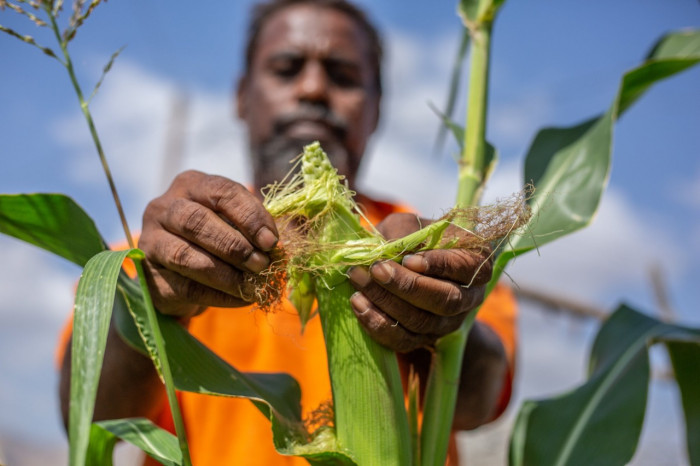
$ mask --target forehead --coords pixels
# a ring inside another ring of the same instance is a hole
[[[294,51],[320,58],[337,56],[340,58],[369,63],[369,42],[365,31],[347,14],[335,9],[304,4],[297,4],[282,9],[276,12],[264,23],[260,32],[254,58],[266,57],[279,51]]]

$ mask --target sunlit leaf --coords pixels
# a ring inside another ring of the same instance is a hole
[[[513,238],[505,247],[495,263],[493,278],[490,286],[495,285],[506,264],[514,257],[578,230],[590,223],[593,219],[609,177],[614,122],[626,110],[653,84],[686,69],[700,61],[700,31],[684,31],[666,35],[654,48],[647,61],[624,75],[616,98],[605,114],[572,127],[543,129],[535,138],[527,154],[524,173],[524,184],[533,183],[536,191],[529,201],[532,209],[532,217],[522,234]]]
[[[61,194],[1,194],[0,199],[0,232],[14,237],[49,251],[81,266],[85,265],[92,256],[106,249],[104,242],[91,218],[70,198]]]
[[[634,455],[641,431],[645,412],[649,379],[649,360],[647,348],[655,341],[686,342],[682,344],[700,344],[700,330],[667,324],[652,318],[623,305],[607,320],[598,333],[591,352],[588,381],[569,393],[546,400],[526,401],[521,409],[512,433],[510,456],[510,464],[515,466],[526,465],[548,466],[555,465],[626,464]],[[692,363],[697,367],[700,362],[699,354],[694,352]],[[696,391],[691,397],[696,401],[698,396]]]
[[[165,466],[182,466],[182,458],[177,439],[173,434],[158,427],[148,420],[143,418],[100,421],[93,424],[91,428],[90,445],[87,466],[100,466],[111,465],[114,445],[120,439],[134,445]]]
[[[90,430],[98,384],[102,366],[117,280],[123,262],[131,250],[124,251],[102,251],[87,262],[77,288],[73,322],[71,361],[70,407],[69,412],[70,465],[84,465],[89,440]]]

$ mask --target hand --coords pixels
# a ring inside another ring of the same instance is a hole
[[[488,251],[477,251],[462,249],[445,249],[422,252],[405,257],[401,264],[389,260],[375,263],[370,268],[354,267],[349,272],[350,281],[358,291],[350,299],[355,314],[368,333],[381,344],[399,352],[408,352],[420,347],[431,346],[439,338],[457,329],[469,313],[481,304],[484,298],[485,286],[491,277],[492,267],[488,257]],[[409,214],[392,214],[376,227],[388,239],[396,239],[413,232],[429,223],[420,221],[416,216]]]
[[[243,281],[245,272],[259,272],[269,265],[268,251],[274,247],[279,237],[273,218],[264,208],[261,201],[240,184],[225,178],[188,170],[177,176],[166,193],[150,202],[145,210],[139,246],[146,254],[145,269],[155,307],[162,313],[185,318],[195,315],[208,306],[237,307],[249,304],[252,294]]]

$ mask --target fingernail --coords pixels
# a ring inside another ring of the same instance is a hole
[[[258,247],[265,251],[268,251],[274,247],[278,242],[278,238],[270,229],[266,227],[262,227],[257,234],[255,239]]]
[[[386,284],[390,282],[393,276],[394,270],[386,261],[384,262],[375,263],[370,269],[370,272],[373,277],[381,283]]]
[[[257,251],[254,251],[243,264],[248,270],[254,273],[258,273],[265,269],[269,264],[269,259],[263,254]]]
[[[403,258],[402,263],[403,266],[415,272],[420,273],[424,273],[427,269],[427,263],[424,257],[420,255],[415,255],[411,254],[413,255],[408,255]]]
[[[371,280],[371,278],[367,270],[363,267],[356,266],[349,269],[348,276],[351,282],[362,288],[367,286]]]
[[[358,315],[362,315],[368,312],[371,309],[368,305],[366,297],[359,291],[357,291],[350,297],[350,301],[354,309],[358,310],[357,313]]]

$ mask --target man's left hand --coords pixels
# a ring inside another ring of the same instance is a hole
[[[438,249],[405,256],[401,264],[389,260],[378,262],[369,267],[354,267],[349,272],[350,281],[358,291],[350,299],[355,314],[370,336],[381,344],[398,352],[406,352],[433,345],[437,339],[457,329],[469,313],[478,307],[484,299],[485,286],[491,277],[492,269],[487,250],[447,249]],[[415,231],[429,223],[411,214],[392,214],[376,227],[388,239],[400,238]]]

